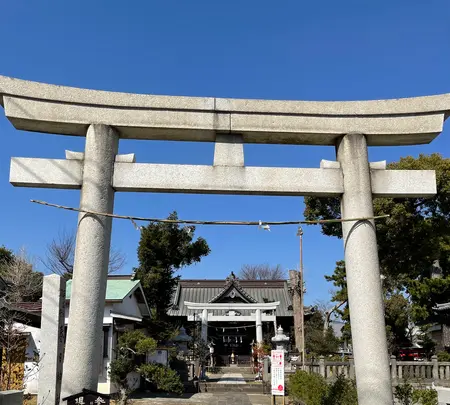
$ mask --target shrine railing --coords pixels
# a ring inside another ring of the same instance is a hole
[[[400,383],[408,382],[413,383],[437,383],[440,385],[450,385],[450,362],[439,362],[437,356],[433,356],[430,361],[397,361],[396,356],[391,356],[390,363],[391,378],[394,385]],[[332,380],[341,374],[348,378],[355,378],[354,362],[352,358],[347,361],[326,361],[324,357],[319,357],[318,361],[306,361],[303,367],[301,361],[291,362],[293,370],[304,370],[310,373],[316,373],[321,375],[328,380]]]

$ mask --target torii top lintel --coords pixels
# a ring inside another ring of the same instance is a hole
[[[161,96],[100,91],[52,85],[0,76],[0,102],[4,107],[6,116],[17,129],[50,133],[85,136],[89,124],[103,124],[115,127],[123,139],[141,139],[214,142],[217,134],[242,134],[244,143],[334,145],[338,137],[348,133],[356,132],[366,134],[368,145],[381,146],[407,145],[430,143],[442,130],[443,122],[450,112],[450,94],[411,98],[384,100],[333,102],[264,100]]]

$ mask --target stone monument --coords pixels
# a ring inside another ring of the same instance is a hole
[[[39,383],[37,405],[59,405],[60,401],[61,383],[63,370],[64,326],[65,314],[66,282],[60,275],[49,275],[44,277],[43,286],[41,323],[41,341],[39,367]]]
[[[393,404],[374,220],[368,219],[373,216],[372,197],[429,197],[436,193],[435,171],[407,171],[387,170],[384,162],[368,163],[367,146],[413,145],[429,143],[442,131],[443,123],[450,112],[450,94],[404,99],[345,102],[278,101],[142,95],[89,90],[31,82],[0,76],[0,101],[6,116],[16,129],[87,137],[84,153],[66,152],[66,159],[11,158],[10,182],[15,186],[72,189],[81,189],[80,205],[72,293],[63,378],[63,395],[71,395],[85,389],[96,390],[98,377],[97,360],[99,353],[111,231],[111,218],[98,214],[113,213],[114,192],[162,192],[306,196],[340,196],[342,218],[355,220],[342,223],[359,405]],[[134,155],[118,155],[119,139],[134,139],[215,142],[213,166],[135,163]],[[310,145],[330,145],[336,147],[337,161],[322,161],[319,169],[244,166],[243,143]]]

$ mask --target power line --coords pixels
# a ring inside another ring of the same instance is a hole
[[[138,226],[135,221],[165,223],[194,225],[223,225],[246,226],[257,226],[266,230],[270,230],[269,226],[293,225],[310,224],[318,224],[337,223],[357,221],[362,221],[382,219],[390,217],[390,215],[384,215],[368,217],[330,219],[310,221],[303,220],[283,221],[215,221],[193,220],[171,219],[152,218],[148,217],[130,216],[106,213],[88,210],[56,204],[31,199],[30,202],[50,207],[77,212],[120,219],[130,220],[137,229],[142,228]]]

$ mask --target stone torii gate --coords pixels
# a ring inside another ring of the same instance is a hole
[[[340,196],[343,218],[373,217],[372,197],[399,197],[432,196],[437,192],[434,171],[405,171],[385,170],[384,163],[368,164],[367,147],[423,144],[431,142],[442,130],[443,123],[450,110],[450,94],[406,99],[351,102],[324,102],[249,100],[141,95],[88,90],[30,82],[0,76],[0,100],[6,116],[16,129],[87,137],[84,153],[66,152],[66,159],[12,158],[10,180],[14,186],[71,189],[81,189],[80,210],[113,213],[114,192],[157,192],[316,196]],[[372,220],[343,222],[343,234],[359,405],[393,404],[387,349],[375,227]],[[79,213],[71,307],[66,346],[63,376],[63,396],[79,392],[82,388],[96,389],[98,377],[97,361],[100,345],[112,218],[85,213]],[[214,162],[212,166],[135,163],[134,155],[118,155],[119,139],[132,139],[215,142]],[[323,161],[318,169],[253,167],[244,166],[243,143],[330,145],[336,146],[337,162]]]

